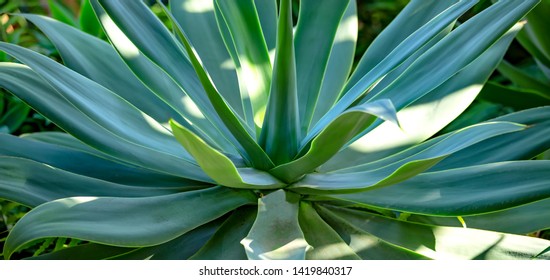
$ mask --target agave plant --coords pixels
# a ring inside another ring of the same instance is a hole
[[[525,161],[550,148],[550,107],[543,107],[520,112],[433,138],[434,134],[462,113],[474,99],[522,25],[516,23],[538,3],[534,0],[502,0],[458,26],[457,19],[477,2],[468,0],[413,0],[373,43],[351,74],[357,30],[356,3],[348,0],[300,1],[298,21],[294,31],[290,0],[171,0],[169,9],[160,4],[169,19],[169,30],[143,2],[131,0],[116,1],[96,0],[90,1],[110,44],[45,16],[21,15],[36,24],[55,43],[65,65],[13,44],[0,43],[0,49],[23,63],[0,63],[0,85],[9,90],[68,133],[37,133],[17,137],[0,134],[0,197],[34,208],[13,227],[4,245],[4,258],[12,258],[16,252],[43,240],[41,251],[55,240],[83,240],[79,245],[47,251],[37,259],[433,259],[445,258],[474,259],[549,258],[547,240],[519,235],[549,227],[550,183],[548,161]]]

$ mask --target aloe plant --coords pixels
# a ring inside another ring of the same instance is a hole
[[[4,258],[12,258],[16,252],[41,241],[40,253],[53,243],[62,244],[34,258],[43,259],[430,259],[449,258],[468,259],[549,258],[550,241],[519,235],[549,227],[550,187],[550,161],[527,161],[550,147],[550,107],[542,107],[519,112],[433,138],[435,134],[469,107],[523,24],[517,24],[539,1],[531,0],[500,1],[457,27],[456,20],[477,2],[466,0],[413,0],[370,46],[352,73],[351,69],[357,35],[356,2],[337,0],[301,0],[297,24],[294,28],[290,0],[172,0],[166,11],[171,31],[141,1],[90,1],[110,44],[54,20],[31,14],[21,15],[41,28],[61,53],[64,65],[17,45],[0,43],[0,49],[23,63],[0,63],[0,84],[51,120],[68,133],[37,133],[20,136],[0,135],[0,197],[34,208],[13,227],[4,245]],[[67,249],[62,245],[72,239]]]

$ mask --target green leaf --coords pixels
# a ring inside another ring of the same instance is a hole
[[[283,180],[290,183],[302,176],[313,171],[317,167],[324,163],[334,155],[350,140],[373,123],[378,117],[392,122],[397,125],[398,121],[393,104],[388,100],[381,100],[379,101],[365,104],[354,107],[346,111],[331,123],[315,138],[311,141],[311,146],[303,156],[289,163],[281,165],[270,171],[270,173]],[[308,141],[307,137],[304,141]]]
[[[550,161],[520,161],[516,162],[503,162],[420,174],[408,180],[387,187],[359,193],[338,195],[327,195],[333,198],[371,206],[405,212],[438,216],[463,216],[481,214],[505,209],[537,201],[550,197],[550,190],[548,186],[548,173],[550,169]]]
[[[400,152],[388,157],[369,163],[338,170],[330,173],[351,173],[372,170],[377,170],[384,167],[394,165],[401,165],[404,163],[414,161],[423,158],[435,157],[453,154],[485,140],[502,135],[522,131],[527,128],[527,126],[515,123],[505,122],[486,122],[477,124],[454,131],[426,141]]]
[[[443,30],[445,29],[472,6],[476,1],[461,1],[452,5],[432,19],[409,36],[366,74],[362,75],[360,80],[353,86],[349,90],[345,90],[343,96],[327,114],[322,117],[316,125],[311,128],[309,134],[316,134],[331,121],[351,105],[366,92],[370,89],[386,75],[403,62]]]
[[[79,245],[61,250],[25,259],[28,260],[98,260],[110,258],[110,257],[123,254],[136,249],[132,248],[117,247],[92,243],[88,244]]]
[[[61,4],[56,0],[48,0],[48,6],[50,9],[53,18],[54,18],[62,22],[72,26],[78,26],[78,22],[72,12],[66,7]]]
[[[239,208],[224,222],[208,242],[196,253],[189,259],[202,260],[246,260],[247,258],[244,248],[239,242],[246,237],[252,226],[256,217],[256,209],[250,208]]]
[[[252,105],[254,121],[257,127],[261,127],[263,122],[265,107],[267,103],[271,79],[272,69],[268,50],[262,30],[262,26],[256,10],[254,0],[223,0],[225,1],[214,0],[216,7],[215,11],[219,14],[218,18],[219,20],[218,24],[226,27],[229,33],[222,33],[222,35],[231,35],[223,39],[229,47],[234,47],[236,53],[231,53],[234,62],[238,67],[237,71],[241,88],[246,89],[241,93],[244,100],[249,99]]]
[[[196,228],[182,235],[175,239],[156,246],[146,247],[131,251],[125,254],[121,254],[110,258],[112,260],[187,260],[201,248],[216,231],[220,226],[224,218],[220,218]]]
[[[548,17],[548,12],[550,9],[550,2],[547,0],[542,0],[527,16],[527,24],[525,28],[518,36],[518,40],[522,45],[525,48],[529,51],[540,65],[543,66],[550,67],[550,40],[547,35],[547,28],[550,24],[550,21]],[[545,72],[548,78],[550,79],[549,72]]]
[[[359,257],[366,260],[378,260],[382,259],[387,260],[405,260],[409,259],[416,260],[428,259],[429,258],[407,249],[399,247],[387,242],[383,239],[373,235],[350,221],[333,213],[324,207],[320,206],[315,208],[322,217],[340,236]]]
[[[152,117],[160,123],[165,123],[172,117],[183,121],[183,118],[154,94],[136,78],[120,58],[111,45],[99,39],[84,33],[77,29],[39,15],[23,14],[24,18],[32,22],[40,28],[52,42],[56,47],[63,59],[64,65],[103,86],[120,96],[144,112]]]
[[[550,229],[550,199],[544,199],[535,202],[504,210],[479,215],[465,216],[463,218],[467,227],[472,228],[523,235],[547,229]],[[445,217],[429,216],[413,215],[407,220],[426,224],[461,227],[462,226],[455,217]]]
[[[100,20],[102,26],[110,40],[112,45],[137,78],[162,100],[177,112],[189,120],[190,123],[180,120],[182,124],[193,130],[209,143],[213,143],[228,153],[238,154],[232,144],[224,137],[218,127],[201,112],[193,101],[185,91],[164,71],[145,56],[116,25],[106,12],[96,0],[89,0]],[[173,117],[177,119],[177,115]]]
[[[446,19],[438,15],[449,10],[455,10],[462,7],[457,13],[451,16],[447,13],[450,21],[446,21],[447,26],[453,25],[459,15],[474,5],[476,1],[467,1],[453,0],[449,1],[431,0],[412,0],[397,16],[376,38],[369,46],[367,50],[363,55],[348,82],[344,91],[347,91],[355,85],[374,68],[393,52],[397,48],[401,48],[405,46],[398,46],[404,44],[409,36],[419,36],[424,33],[418,30],[431,22],[433,24],[436,19],[440,21]],[[424,39],[417,42],[425,45],[431,39]],[[439,25],[438,28],[444,27],[444,25]],[[411,40],[408,44],[416,42]]]
[[[162,196],[138,198],[104,197],[77,197],[61,199],[38,206],[22,218],[11,231],[4,247],[4,255],[8,258],[14,253],[32,241],[51,236],[61,236],[86,240],[102,244],[126,247],[138,247],[158,245],[167,242],[240,206],[255,202],[256,198],[254,194],[248,191],[238,191],[220,187],[214,187],[207,189]],[[204,201],[215,201],[215,203],[205,205]]]
[[[232,60],[221,36],[214,12],[214,0],[178,0],[169,2],[171,12],[187,36],[190,42],[194,47],[204,66],[212,78],[217,89],[229,104],[241,118],[248,120],[249,116],[245,114],[239,88],[236,72],[236,67]]]
[[[242,120],[236,115],[216,89],[206,71],[202,66],[200,60],[190,44],[186,36],[175,20],[168,11],[166,7],[162,5],[166,13],[171,19],[172,23],[175,27],[178,37],[182,42],[186,49],[195,70],[212,104],[226,126],[238,141],[238,146],[241,156],[254,167],[264,170],[271,168],[273,164],[267,155],[257,143],[250,132],[244,124]]]
[[[39,205],[56,199],[77,196],[102,196],[125,197],[140,197],[157,196],[176,193],[181,191],[181,189],[172,188],[150,187],[142,187],[123,185],[113,183],[72,173],[30,160],[12,157],[0,156],[0,197],[31,207],[35,207]]]
[[[370,98],[370,100],[381,98],[391,98],[398,109],[411,103],[420,97],[413,94],[399,94],[403,92],[418,92],[426,94],[436,88],[465,67],[481,55],[502,37],[506,34],[510,34],[518,31],[522,24],[514,25],[539,1],[532,0],[528,1],[500,1],[461,25],[421,56],[397,79],[389,86],[379,93]],[[478,26],[483,26],[483,30],[479,30]]]
[[[312,247],[306,254],[306,258],[310,260],[339,260],[356,260],[361,258],[340,238],[337,232],[328,225],[317,213],[310,203],[300,203],[299,218],[300,225],[306,240]]]
[[[237,168],[233,162],[223,154],[209,146],[201,139],[184,127],[171,120],[172,130],[176,138],[186,150],[190,152],[207,175],[219,184],[229,187],[251,189],[279,189],[285,185],[266,172],[250,168]]]
[[[0,127],[6,127],[8,133],[12,133],[18,129],[25,121],[29,115],[30,109],[26,104],[18,100],[11,100],[8,104],[6,113],[1,114],[2,111],[0,109]]]
[[[317,103],[320,96],[320,92],[337,30],[340,23],[350,1],[348,0],[327,0],[323,1],[323,5],[319,5],[318,1],[314,0],[301,0],[300,5],[298,20],[294,37],[294,46],[296,54],[296,79],[298,96],[300,127],[301,134],[307,133]]]
[[[523,110],[538,107],[543,105],[546,106],[550,105],[550,99],[536,92],[526,88],[521,89],[506,87],[494,82],[487,82],[479,94],[480,99],[510,107],[516,110]]]
[[[180,190],[189,190],[209,185],[204,183],[187,180],[183,178],[155,172],[135,166],[123,164],[97,151],[89,151],[90,148],[82,150],[77,147],[64,146],[63,144],[54,144],[38,140],[42,138],[52,138],[56,134],[49,136],[51,134],[42,132],[28,135],[22,138],[17,137],[5,134],[0,134],[0,155],[5,156],[21,158],[30,160],[44,164],[48,166],[87,177],[90,177],[118,184],[133,186],[138,186],[158,188],[171,188],[175,191]]]
[[[52,121],[87,144],[124,161],[165,173],[173,174],[199,180],[210,181],[199,168],[193,163],[191,158],[181,147],[165,128],[136,108],[108,90],[93,82],[41,55],[20,47],[0,43],[0,48],[7,50],[21,60],[29,63],[47,79],[51,86],[28,68],[19,64],[9,63],[0,63],[0,79],[2,86],[15,93],[35,109]],[[83,94],[87,92],[94,92],[94,94]],[[56,91],[51,87],[55,85]]]
[[[396,246],[413,251],[433,259],[490,259],[494,260],[517,259],[529,259],[533,258],[544,249],[550,246],[550,241],[541,239],[472,229],[432,226],[406,222],[380,216],[361,211],[344,209],[330,208],[330,210],[323,208],[324,212],[327,212],[349,222],[362,230]],[[550,259],[550,254],[537,257],[541,259]]]
[[[277,44],[273,74],[273,78],[269,95],[269,100],[259,141],[260,144],[276,165],[287,163],[297,155],[300,136],[298,99],[297,94],[295,55],[293,38],[292,15],[292,10],[290,0],[283,0],[281,3],[278,27]]]
[[[120,54],[130,66],[147,85],[155,87],[155,93],[164,97],[169,105],[173,105],[188,111],[195,118],[190,120],[195,124],[201,124],[201,130],[211,132],[207,135],[225,150],[232,151],[227,145],[225,137],[232,137],[209,100],[190,62],[184,49],[165,26],[142,1],[108,1],[90,0],[95,12],[99,14],[102,25]],[[234,137],[228,139],[232,145],[239,146],[238,141]]]
[[[392,124],[376,122],[373,126],[357,136],[356,141],[340,152],[324,166],[319,170],[325,172],[375,161],[401,151],[411,146],[426,140],[431,137],[463,113],[476,97],[480,90],[502,58],[519,28],[514,28],[470,64],[433,90],[427,93],[415,92],[408,92],[409,96],[417,95],[417,100],[398,111],[398,116],[401,126],[400,130]],[[383,90],[397,78],[417,59],[413,56],[410,61],[404,62],[402,66],[386,76],[373,90],[372,95]],[[431,42],[425,46],[430,48],[433,43],[439,42],[440,38],[434,38],[435,42]],[[395,96],[406,95],[396,89]],[[361,102],[368,102],[370,94],[368,94]],[[397,99],[392,97],[392,102]],[[446,29],[440,36],[446,33]],[[398,109],[400,105],[395,104]]]
[[[349,1],[348,6],[342,18],[335,35],[334,41],[324,76],[322,80],[322,84],[312,120],[310,125],[314,125],[334,104],[338,99],[349,76],[353,65],[358,34],[357,1]]]
[[[530,89],[537,92],[540,95],[546,98],[550,99],[550,85],[542,82],[532,77],[527,73],[521,70],[517,67],[506,61],[502,61],[497,70],[503,75],[512,81],[517,87]]]
[[[95,14],[92,6],[89,0],[82,0],[81,3],[80,14],[78,18],[81,30],[95,37],[104,38],[106,37],[102,29],[98,19]]]
[[[524,130],[498,136],[481,142],[463,150],[457,152],[445,159],[431,169],[431,171],[437,171],[497,162],[517,160],[529,160],[544,152],[550,148],[550,139],[548,136],[550,133],[550,107],[540,107],[510,114],[491,120],[491,122],[495,121],[512,122],[520,123],[528,126]]]
[[[323,193],[323,191],[340,192],[353,192],[369,190],[390,185],[405,180],[425,171],[446,157],[454,153],[486,139],[500,135],[524,129],[523,125],[501,122],[474,126],[413,147],[400,153],[373,163],[345,169],[338,173],[325,173],[309,174],[302,180],[289,187],[303,193]]]
[[[220,223],[220,219],[214,221],[201,226],[173,240],[157,246],[138,248],[132,248],[111,246],[93,243],[83,244],[31,258],[27,258],[27,260],[100,260],[104,259],[115,260],[153,260],[157,259],[168,260],[184,260],[199,249],[215,231]]]
[[[254,0],[254,2],[262,28],[262,32],[264,36],[268,50],[274,50],[276,46],[277,26],[277,0]]]
[[[279,190],[262,197],[258,201],[258,213],[255,221],[247,237],[240,242],[245,248],[248,259],[255,260],[267,259],[270,260],[304,260],[307,252],[310,247],[306,241],[298,221],[299,203],[299,197],[295,194]]]

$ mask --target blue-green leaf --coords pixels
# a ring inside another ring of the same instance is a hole
[[[350,0],[327,0],[323,1],[323,5],[319,5],[318,1],[314,0],[301,0],[300,5],[298,20],[296,28],[294,45],[296,54],[296,79],[298,96],[300,127],[301,134],[307,133],[308,128],[312,120],[313,114],[319,99],[320,92],[338,27],[346,10]]]
[[[166,129],[110,91],[70,70],[48,59],[30,51],[10,45],[1,45],[16,51],[23,56],[22,60],[33,63],[41,72],[48,77],[50,82],[57,85],[58,92],[26,66],[12,63],[0,63],[0,80],[3,87],[17,94],[35,109],[62,128],[87,144],[123,161],[162,173],[166,173],[207,182],[211,181],[198,166],[191,162],[192,158],[186,153]],[[91,91],[95,94],[81,95]]]
[[[416,95],[419,99],[399,110],[403,105],[396,104],[402,129],[398,129],[390,123],[381,123],[377,121],[374,125],[356,137],[356,141],[343,150],[320,169],[325,172],[375,161],[393,154],[428,139],[458,117],[474,100],[484,84],[500,61],[520,27],[516,26],[469,65],[430,92],[408,92],[409,96]],[[373,90],[372,94],[382,91],[417,59],[414,54],[410,61],[406,61],[397,69],[385,77]],[[431,48],[432,43],[437,43],[442,38],[434,38],[435,42],[431,42],[425,46]],[[368,102],[370,94],[364,97],[362,102]],[[395,91],[395,96],[404,95],[401,91]]]
[[[245,248],[248,259],[257,260],[266,259],[270,260],[283,259],[288,260],[292,259],[297,260],[304,260],[306,256],[307,251],[310,247],[306,241],[302,232],[298,221],[299,203],[299,196],[282,190],[278,190],[263,197],[258,200],[258,213],[255,221],[247,237],[241,241]]]
[[[0,197],[31,207],[35,207],[41,204],[57,199],[75,196],[113,196],[120,197],[142,197],[157,196],[176,193],[182,191],[174,188],[148,187],[141,187],[122,185],[101,180],[72,173],[52,167],[48,165],[25,159],[12,157],[0,156]]]
[[[360,193],[337,195],[328,195],[334,198],[366,205],[405,212],[439,216],[460,216],[481,214],[510,208],[544,199],[550,197],[550,188],[548,188],[548,174],[550,170],[550,161],[535,161],[502,162],[421,174],[403,182],[390,186]]]
[[[219,227],[215,233],[201,249],[189,259],[204,260],[246,260],[247,258],[244,248],[240,243],[241,240],[246,237],[252,226],[256,217],[256,209],[249,207],[251,208],[239,208]]]
[[[172,188],[176,190],[194,189],[209,185],[208,184],[187,180],[183,178],[162,173],[159,173],[136,166],[121,163],[115,159],[92,149],[81,143],[77,147],[74,142],[79,141],[73,138],[73,142],[68,143],[68,139],[61,143],[62,138],[56,133],[43,133],[28,134],[21,138],[5,134],[0,134],[0,155],[5,156],[27,159],[41,163],[51,167],[59,169],[87,177],[90,177],[122,185],[151,187],[158,188]],[[83,150],[81,146],[85,147]]]
[[[110,245],[126,247],[140,247],[158,245],[174,239],[199,226],[215,219],[240,206],[256,202],[256,197],[251,191],[238,191],[220,187],[214,187],[208,189],[161,196],[138,198],[104,197],[77,197],[61,199],[38,206],[22,218],[11,231],[4,246],[4,254],[7,258],[30,242],[46,237],[59,236],[74,238]],[[216,203],[205,204],[204,201],[211,201]]]
[[[358,36],[358,29],[357,6],[356,1],[349,1],[348,7],[343,16],[337,30],[327,66],[325,72],[321,88],[310,126],[316,124],[319,119],[333,106],[340,96],[347,81],[354,61],[356,45]]]
[[[550,133],[550,107],[540,107],[510,114],[491,120],[492,121],[514,122],[523,124],[527,126],[524,130],[498,136],[481,142],[468,148],[457,152],[442,161],[429,170],[434,171],[444,170],[505,161],[520,160],[529,160],[544,152],[550,148],[550,139],[548,136]]]
[[[277,40],[277,44],[271,89],[269,95],[269,99],[260,137],[259,142],[276,166],[290,161],[297,155],[300,136],[296,73],[295,56],[293,38],[292,15],[290,0],[282,0],[281,4],[279,18]]]
[[[191,44],[199,56],[205,68],[210,75],[219,92],[240,117],[246,120],[248,116],[245,115],[243,108],[243,101],[240,94],[235,65],[232,60],[221,36],[214,12],[214,0],[178,0],[169,2],[171,12],[187,36]]]
[[[494,260],[517,259],[531,259],[537,256],[541,251],[550,246],[550,241],[537,238],[471,229],[433,226],[406,222],[380,216],[362,211],[332,208],[321,208],[322,217],[326,215],[335,216],[352,224],[362,231],[367,232],[384,241],[403,249],[412,251],[432,259],[490,259]],[[550,259],[550,253],[536,257],[542,259]]]
[[[214,4],[218,7],[214,10],[218,13],[219,25],[222,25],[230,32],[221,34],[231,36],[224,39],[229,48],[234,48],[235,53],[231,53],[234,62],[238,67],[237,71],[244,101],[250,100],[252,106],[254,121],[257,127],[261,127],[263,122],[264,115],[266,108],[271,80],[272,69],[267,45],[262,30],[262,26],[253,0],[214,0]]]
[[[299,213],[299,221],[306,240],[312,247],[306,254],[306,258],[312,260],[347,260],[356,260],[360,258],[341,238],[336,231],[329,226],[319,215],[310,203],[301,203]]]
[[[317,167],[324,163],[334,155],[350,140],[369,126],[378,118],[386,119],[398,126],[398,122],[393,104],[388,100],[380,100],[376,102],[359,105],[348,110],[328,125],[317,137],[312,140],[311,145],[305,154],[301,157],[289,163],[280,165],[269,172],[289,183],[294,181],[305,174],[312,172]],[[307,137],[304,141],[308,140]]]
[[[425,171],[446,157],[454,153],[486,139],[500,135],[524,129],[524,126],[512,123],[500,122],[474,126],[439,138],[411,148],[393,156],[372,163],[350,168],[339,173],[324,173],[310,174],[290,187],[302,193],[319,193],[324,191],[343,192],[350,192],[373,189],[390,185],[405,180]]]

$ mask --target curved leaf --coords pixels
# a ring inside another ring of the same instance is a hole
[[[237,191],[220,187],[215,187],[207,189],[162,196],[137,198],[103,197],[77,197],[61,199],[38,206],[22,218],[11,231],[4,246],[4,254],[7,259],[15,252],[31,241],[52,236],[61,236],[87,240],[98,243],[126,247],[140,247],[157,245],[171,240],[240,206],[255,202],[256,198],[254,194],[248,191]],[[204,201],[212,201],[216,203],[205,205]]]
[[[324,215],[334,215],[353,224],[360,229],[396,246],[416,252],[430,258],[439,259],[491,259],[495,260],[514,259],[530,259],[535,258],[550,259],[549,253],[537,257],[538,254],[550,245],[550,241],[536,238],[471,229],[430,226],[400,221],[360,211],[354,210],[330,208],[321,208]]]
[[[539,201],[500,211],[485,214],[462,217],[466,226],[472,228],[523,235],[547,229],[550,229],[550,199],[544,199]],[[424,223],[436,225],[462,227],[457,218],[451,217],[438,217],[430,216],[412,215],[408,220],[416,222]]]
[[[216,231],[220,226],[224,218],[220,218],[196,228],[168,242],[155,246],[147,247],[136,249],[127,253],[108,258],[112,260],[184,260],[188,259],[200,249]]]
[[[245,115],[242,102],[234,63],[233,63],[219,31],[214,12],[214,0],[178,0],[169,2],[171,12],[191,42],[199,56],[205,68],[212,78],[216,87],[228,103],[241,118],[248,119]]]
[[[398,117],[401,122],[401,130],[390,123],[375,122],[373,126],[357,136],[356,140],[319,169],[325,172],[375,161],[393,154],[429,138],[446,126],[466,109],[476,97],[484,84],[500,61],[518,29],[513,29],[466,67],[429,93],[410,92],[409,95],[417,94],[422,97],[398,111]],[[406,61],[397,69],[388,75],[373,90],[372,95],[386,87],[416,60],[421,53],[412,56],[410,61]],[[431,45],[438,42],[441,38],[437,37],[422,48],[431,48]],[[368,93],[360,102],[367,102],[370,97]],[[400,92],[395,94],[404,94]]]
[[[417,146],[388,158],[369,164],[346,170],[341,173],[320,173],[307,175],[304,179],[293,184],[290,188],[302,193],[345,192],[353,192],[371,190],[403,181],[425,171],[446,157],[454,153],[486,139],[502,134],[521,130],[525,127],[517,124],[501,122],[475,126],[467,129],[462,130]]]
[[[255,221],[247,237],[240,242],[245,248],[248,259],[255,260],[267,259],[271,260],[282,259],[288,260],[292,259],[301,260],[305,259],[307,251],[310,247],[306,241],[298,223],[299,197],[295,194],[289,193],[282,190],[278,190],[263,197],[258,200],[258,213]]]
[[[394,245],[379,237],[374,235],[360,227],[361,223],[356,224],[356,221],[351,221],[343,217],[336,215],[330,211],[323,207],[316,207],[317,211],[326,221],[341,237],[355,253],[363,259],[368,260],[378,260],[382,259],[389,260],[415,260],[430,259],[411,250]]]
[[[75,246],[25,259],[29,260],[101,260],[105,259],[116,260],[142,260],[146,259],[181,260],[187,259],[189,255],[198,250],[214,232],[220,223],[219,219],[201,226],[173,240],[157,246],[138,248],[118,247],[92,243]]]
[[[224,137],[223,128],[220,121],[215,119],[210,118],[202,113],[193,100],[181,86],[175,81],[161,68],[144,55],[138,48],[123,32],[101,6],[97,0],[89,0],[96,14],[97,14],[101,24],[112,45],[137,78],[168,105],[180,114],[186,117],[191,123],[181,122],[210,143],[215,143],[225,151],[232,153],[237,153],[232,144]]]
[[[250,208],[239,208],[225,221],[206,244],[196,253],[189,259],[204,260],[246,260],[247,258],[244,248],[239,242],[246,237],[252,226],[256,217],[256,209]]]
[[[378,117],[389,121],[395,124],[399,123],[392,103],[388,100],[379,100],[381,101],[359,105],[348,110],[328,125],[317,137],[312,140],[309,150],[301,157],[289,163],[280,165],[269,172],[287,182],[292,182],[307,173],[311,172],[317,167],[324,163],[339,151],[346,143],[373,123]]]
[[[52,74],[71,81],[66,85],[58,80],[58,85],[85,109],[87,113],[101,121],[103,126],[94,121],[76,107],[27,67],[19,64],[11,63],[0,63],[0,80],[3,87],[16,93],[35,109],[62,128],[89,145],[115,157],[123,161],[160,172],[207,182],[211,181],[199,167],[189,162],[186,158],[192,159],[170,135],[163,134],[165,129],[157,127],[160,131],[151,126],[147,121],[154,121],[141,114],[135,108],[110,93],[106,95],[110,99],[114,99],[123,102],[120,108],[116,109],[115,104],[107,104],[105,100],[101,100],[99,93],[92,95],[85,95],[86,99],[81,100],[80,91],[72,91],[66,86],[73,85],[80,88],[84,87],[84,92],[88,92],[90,88],[85,87],[80,82],[84,81],[93,82],[82,78],[69,79],[72,75],[64,76],[60,73],[71,71],[58,65],[54,69],[64,69],[59,72],[53,71],[46,71]],[[132,117],[138,118],[137,114],[141,115],[141,119],[135,119],[133,125],[137,130],[128,129],[126,124],[130,122]],[[120,123],[114,121],[127,115],[122,113],[124,108],[129,110],[128,120],[124,119]],[[171,141],[176,143],[176,149],[171,148]],[[143,136],[151,134],[151,138]],[[116,114],[116,118],[109,117]],[[105,111],[109,108],[109,113]]]
[[[300,203],[299,216],[300,225],[306,240],[312,247],[306,254],[306,258],[310,260],[356,260],[360,258],[340,237],[317,213],[310,203]]]
[[[103,157],[97,152],[89,152],[88,149],[81,150],[76,147],[69,147],[57,144],[49,144],[48,142],[36,141],[42,137],[48,137],[47,133],[35,133],[22,138],[17,137],[5,134],[0,134],[0,155],[27,159],[83,176],[90,177],[110,182],[124,185],[149,187],[158,188],[172,188],[182,190],[189,190],[208,186],[204,183],[191,181],[183,178],[160,173],[134,166],[122,164],[107,157]]]
[[[448,0],[412,0],[407,5],[375,39],[369,46],[367,50],[363,55],[348,82],[344,91],[351,89],[364,76],[384,60],[387,56],[410,36],[417,36],[421,34],[415,32],[449,9],[456,9],[462,5],[466,9],[474,5],[476,1]],[[447,23],[453,25],[453,20]],[[421,42],[426,43],[427,41]]]
[[[29,160],[19,158],[0,156],[0,197],[31,207],[35,207],[39,205],[56,199],[77,196],[102,196],[125,197],[140,197],[157,196],[176,193],[182,190],[171,188],[166,189],[162,188],[138,187],[117,184],[68,172]]]
[[[277,189],[285,185],[266,172],[251,168],[242,168],[238,169],[231,160],[221,153],[215,150],[202,140],[184,127],[171,120],[172,129],[176,138],[182,145],[188,151],[193,155],[205,173],[215,180],[219,184],[229,187],[252,189]]]
[[[550,107],[535,108],[510,114],[491,120],[492,121],[501,121],[521,123],[528,126],[524,130],[491,138],[463,150],[457,152],[442,161],[432,168],[430,171],[437,171],[497,162],[516,160],[526,160],[531,159],[542,153],[550,148],[550,139],[548,136],[550,133]]]
[[[109,89],[152,117],[159,122],[166,122],[172,117],[177,119],[180,115],[162,101],[148,89],[137,79],[120,58],[111,45],[95,37],[89,35],[77,29],[43,16],[28,14],[22,14],[23,17],[37,25],[55,45],[61,56],[65,65],[75,71]]]
[[[367,73],[352,87],[344,92],[342,97],[319,121],[310,131],[309,134],[316,134],[331,121],[351,105],[366,92],[374,86],[386,75],[399,65],[418,50],[425,44],[430,41],[453,22],[473,5],[476,1],[463,0],[451,5],[445,10],[429,21],[404,40],[389,54],[373,68]]]
[[[463,216],[481,214],[505,209],[545,199],[550,197],[548,174],[550,170],[550,161],[533,161],[503,162],[421,174],[403,182],[387,187],[359,193],[327,196],[334,198],[375,207],[405,212],[438,216]]]
[[[186,49],[192,64],[212,104],[226,126],[237,140],[237,147],[242,157],[249,162],[254,167],[264,170],[272,167],[273,163],[252,136],[253,134],[247,128],[242,120],[234,112],[217,90],[205,69],[203,67],[197,55],[190,44],[186,36],[175,20],[168,11],[166,7],[162,5],[165,11],[175,26],[175,31]]]

